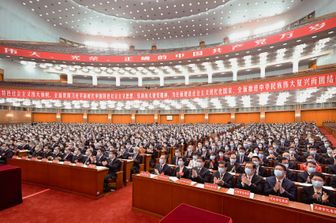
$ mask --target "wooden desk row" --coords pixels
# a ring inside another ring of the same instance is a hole
[[[258,223],[263,222],[282,223],[286,222],[323,223],[336,222],[335,215],[313,211],[312,212],[311,205],[290,201],[287,205],[283,204],[274,203],[270,201],[268,196],[259,195],[255,194],[253,199],[234,195],[228,193],[228,189],[224,188],[217,190],[206,189],[195,186],[187,185],[171,181],[166,181],[134,174],[133,179],[133,200],[132,205],[134,209],[140,210],[162,216],[167,214],[182,203],[184,203],[231,217],[234,222],[239,222]]]
[[[103,194],[104,178],[108,172],[108,168],[102,167],[97,166],[92,168],[85,166],[78,166],[74,164],[65,164],[62,162],[54,162],[37,160],[17,158],[13,158],[7,161],[12,165],[21,167],[22,171],[22,180],[28,182],[39,184],[53,188],[72,192],[76,193],[93,198],[98,198]]]
[[[123,163],[120,175],[122,176],[122,180],[123,184],[126,184],[131,181],[131,171],[133,167],[133,160],[127,159],[121,159],[121,160]],[[144,163],[140,164],[140,171],[150,171],[150,166],[151,154],[143,154],[143,162]],[[28,159],[24,157],[27,157],[28,152],[27,150],[23,150],[18,153],[18,157],[27,159],[28,161]],[[119,185],[121,184],[117,182],[116,190],[122,187],[122,185]],[[116,175],[119,177],[119,174]]]

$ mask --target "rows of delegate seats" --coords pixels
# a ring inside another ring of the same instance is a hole
[[[205,165],[211,176],[208,181],[213,183],[213,175],[217,170],[217,165],[211,166],[211,158],[215,158],[215,162],[222,161],[228,163],[228,172],[234,175],[234,184],[235,186],[239,177],[244,171],[244,164],[252,160],[261,164],[258,172],[263,178],[273,175],[274,164],[281,163],[289,165],[288,172],[292,173],[293,181],[301,181],[301,183],[309,183],[309,176],[306,181],[298,180],[298,175],[305,172],[307,161],[316,163],[316,169],[324,174],[326,178],[326,185],[336,188],[336,164],[335,160],[336,152],[329,141],[314,124],[308,123],[275,124],[225,125],[195,124],[197,125],[134,125],[70,124],[52,123],[54,124],[16,125],[8,125],[1,130],[1,158],[2,162],[22,150],[27,150],[30,156],[41,158],[65,160],[72,162],[81,162],[85,164],[92,164],[109,166],[112,151],[116,151],[116,157],[133,160],[132,174],[145,169],[151,171],[155,168],[162,154],[166,154],[167,161],[174,170],[176,163],[175,152],[180,151],[186,166],[193,168],[193,158],[205,157]],[[151,158],[144,169],[139,167],[146,161],[143,157],[144,153],[151,154]],[[239,167],[234,171],[230,171],[230,161],[236,158],[235,165]],[[297,193],[296,199],[300,201],[300,193]],[[296,183],[299,192],[302,185]],[[240,154],[245,157],[240,161]],[[170,175],[177,175],[173,170]],[[109,172],[118,171],[114,169]]]

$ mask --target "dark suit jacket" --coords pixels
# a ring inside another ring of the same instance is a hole
[[[234,165],[228,164],[227,172],[242,173],[244,173],[244,169],[240,164],[236,163]]]
[[[86,156],[82,156],[81,162],[86,165],[92,164],[93,163],[90,158],[91,157]]]
[[[297,180],[297,175],[293,172],[291,170],[287,170],[286,177],[290,180],[296,182]]]
[[[330,165],[327,167],[328,171],[328,173],[335,174],[336,174],[336,165],[334,164],[335,165]]]
[[[46,158],[54,156],[53,155],[51,151],[47,152],[42,152],[42,158]]]
[[[332,178],[331,177],[330,186],[336,189],[336,176],[334,176]]]
[[[190,170],[184,166],[184,168],[182,170],[183,174],[182,178],[190,178]],[[174,175],[177,176],[177,173],[180,172],[180,167],[178,166],[175,170],[175,171]]]
[[[56,154],[52,154],[53,159],[54,159],[58,157],[62,158],[64,155],[63,153],[60,153]]]
[[[161,164],[157,164],[155,168],[155,170],[156,168],[161,175],[163,173],[164,175],[171,176],[172,174],[172,170],[170,166],[169,167],[167,163],[165,163],[162,167],[162,169],[160,165]]]
[[[249,160],[248,156],[244,155],[244,156],[242,159],[241,156],[238,155],[236,159],[237,159],[237,163],[241,164],[245,162],[248,162],[250,159]]]
[[[274,191],[274,189],[273,189],[276,183],[276,177],[274,176],[270,176],[272,177],[267,177],[266,180],[264,191],[264,192],[266,195],[270,195],[270,194],[278,196],[285,197],[289,198],[291,200],[295,200],[296,196],[296,189],[294,183],[290,180],[286,178],[283,179],[282,184],[281,186],[283,187],[285,191],[282,193],[279,192],[281,191]]]
[[[105,156],[103,155],[99,156],[101,157],[96,157],[96,165],[98,166],[102,166],[102,161],[106,160]]]
[[[322,163],[325,164],[329,164],[330,165],[334,164],[334,158],[332,157],[326,156],[324,157],[323,158]]]
[[[191,177],[192,180],[197,182],[200,183],[206,183],[204,182],[210,183],[211,181],[211,177],[210,173],[208,169],[204,167],[203,167],[199,170],[196,168],[193,169],[196,170],[197,174],[197,177]],[[192,176],[192,173],[191,174]]]
[[[297,181],[302,183],[306,183],[309,176],[310,175],[306,172],[308,171],[306,171],[298,173],[297,177]]]
[[[73,158],[73,154],[71,153],[67,154],[63,154],[65,155],[63,156],[61,161],[68,161],[72,162]]]
[[[113,159],[115,160],[109,160],[109,161],[106,167],[110,168],[109,169],[108,176],[115,179],[116,177],[116,173],[119,171],[120,171],[122,163],[121,162],[118,158]]]
[[[39,150],[41,151],[32,151],[32,156],[37,158],[38,157],[43,157],[43,151]]]
[[[140,171],[140,165],[142,162],[143,158],[144,157],[139,154],[137,154],[137,155],[133,160],[133,167],[132,169],[133,173],[139,173]]]
[[[289,161],[289,167],[287,168],[292,169],[297,169],[297,162],[295,161]]]
[[[259,170],[258,175],[262,177],[267,177],[267,173],[265,168],[261,166],[259,166]]]
[[[238,179],[237,186],[239,188],[251,191],[251,192],[259,194],[263,194],[264,186],[264,182],[263,178],[257,175],[253,175],[250,186],[243,184],[245,185],[242,185],[242,181],[241,179],[242,175],[240,175]]]
[[[234,184],[233,186],[233,176],[230,174],[226,172],[222,177],[221,179],[220,174],[218,171],[214,173],[214,177],[216,177],[218,179],[223,180],[218,183],[219,186],[229,188],[233,188]]]
[[[15,154],[14,153],[11,149],[6,149],[8,150],[2,150],[0,153],[0,159],[2,160],[6,160],[10,158],[13,158],[11,157]]]
[[[309,204],[316,203],[320,204],[325,205],[336,207],[335,197],[332,192],[323,188],[322,189],[322,193],[324,192],[328,194],[329,197],[328,202],[323,203],[321,199],[314,199],[313,196],[315,192],[314,191],[313,186],[309,186],[311,187],[304,187],[302,193],[302,202]]]
[[[80,154],[78,155],[73,155],[72,158],[72,162],[74,163],[78,162],[82,162],[83,156],[84,155]]]
[[[219,165],[217,160],[211,161],[213,160],[208,160],[210,161],[206,161],[205,167],[209,169],[212,169],[217,170],[218,169],[218,165]]]

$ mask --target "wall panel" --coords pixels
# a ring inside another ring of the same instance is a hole
[[[136,123],[142,123],[147,124],[154,123],[154,114],[150,115],[151,114],[147,115],[148,114],[144,115],[140,114],[142,115],[136,115],[135,118]]]
[[[284,112],[266,112],[265,115],[265,122],[268,123],[286,123],[295,122],[295,112],[293,111],[286,111]]]
[[[205,114],[185,114],[184,117],[184,123],[205,123]]]
[[[208,123],[221,124],[225,124],[231,121],[231,114],[209,114],[208,117]]]
[[[31,114],[30,112],[25,111],[7,110],[0,110],[0,123],[5,123],[3,124],[10,123],[30,123],[32,119]]]
[[[108,116],[108,114],[88,114],[87,116],[88,120],[87,118],[88,123],[109,123]]]
[[[76,114],[62,113],[61,116],[61,121],[65,123],[83,123],[83,114]]]
[[[112,114],[112,123],[119,124],[127,124],[131,123],[131,114]]]
[[[259,123],[260,121],[260,114],[259,112],[257,113],[236,113],[235,116],[235,122],[238,123]]]
[[[57,121],[56,117],[56,113],[33,113],[32,116],[32,121],[35,122],[55,122]]]
[[[328,109],[324,110],[311,110],[301,111],[301,121],[311,122],[315,122],[318,126],[322,126],[322,123],[325,121],[336,121],[336,109]]]

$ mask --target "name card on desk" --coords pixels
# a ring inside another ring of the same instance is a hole
[[[36,161],[37,159],[38,161],[37,157],[32,157],[31,159]]]
[[[55,159],[51,162],[55,163],[59,163],[59,160],[57,159]]]
[[[48,162],[48,159],[44,158],[43,157],[42,161],[47,162]]]
[[[330,214],[336,216],[336,208],[328,206],[317,204],[312,204],[312,206],[311,206],[313,211],[314,211]]]
[[[288,205],[289,203],[289,199],[284,197],[275,196],[273,195],[269,195],[269,201],[276,203],[278,203]]]
[[[216,184],[208,183],[204,183],[204,188],[207,189],[214,190],[218,190],[218,185]]]
[[[27,158],[27,156],[23,156],[20,158],[26,160]]]
[[[72,163],[69,161],[64,161],[63,163],[66,165],[70,165]]]
[[[144,177],[148,177],[149,178],[150,177],[150,173],[149,172],[141,171],[139,175]]]
[[[11,157],[13,158],[11,159],[18,159],[19,157],[15,155]]]
[[[169,181],[169,177],[165,175],[158,175],[157,178],[158,180]]]
[[[183,178],[178,179],[176,182],[182,184],[187,185],[191,185],[192,184],[192,180]]]
[[[77,161],[76,166],[78,166],[82,167],[83,165],[83,163],[78,162]]]
[[[250,198],[250,191],[246,190],[243,190],[238,188],[234,188],[234,195],[246,197]]]

